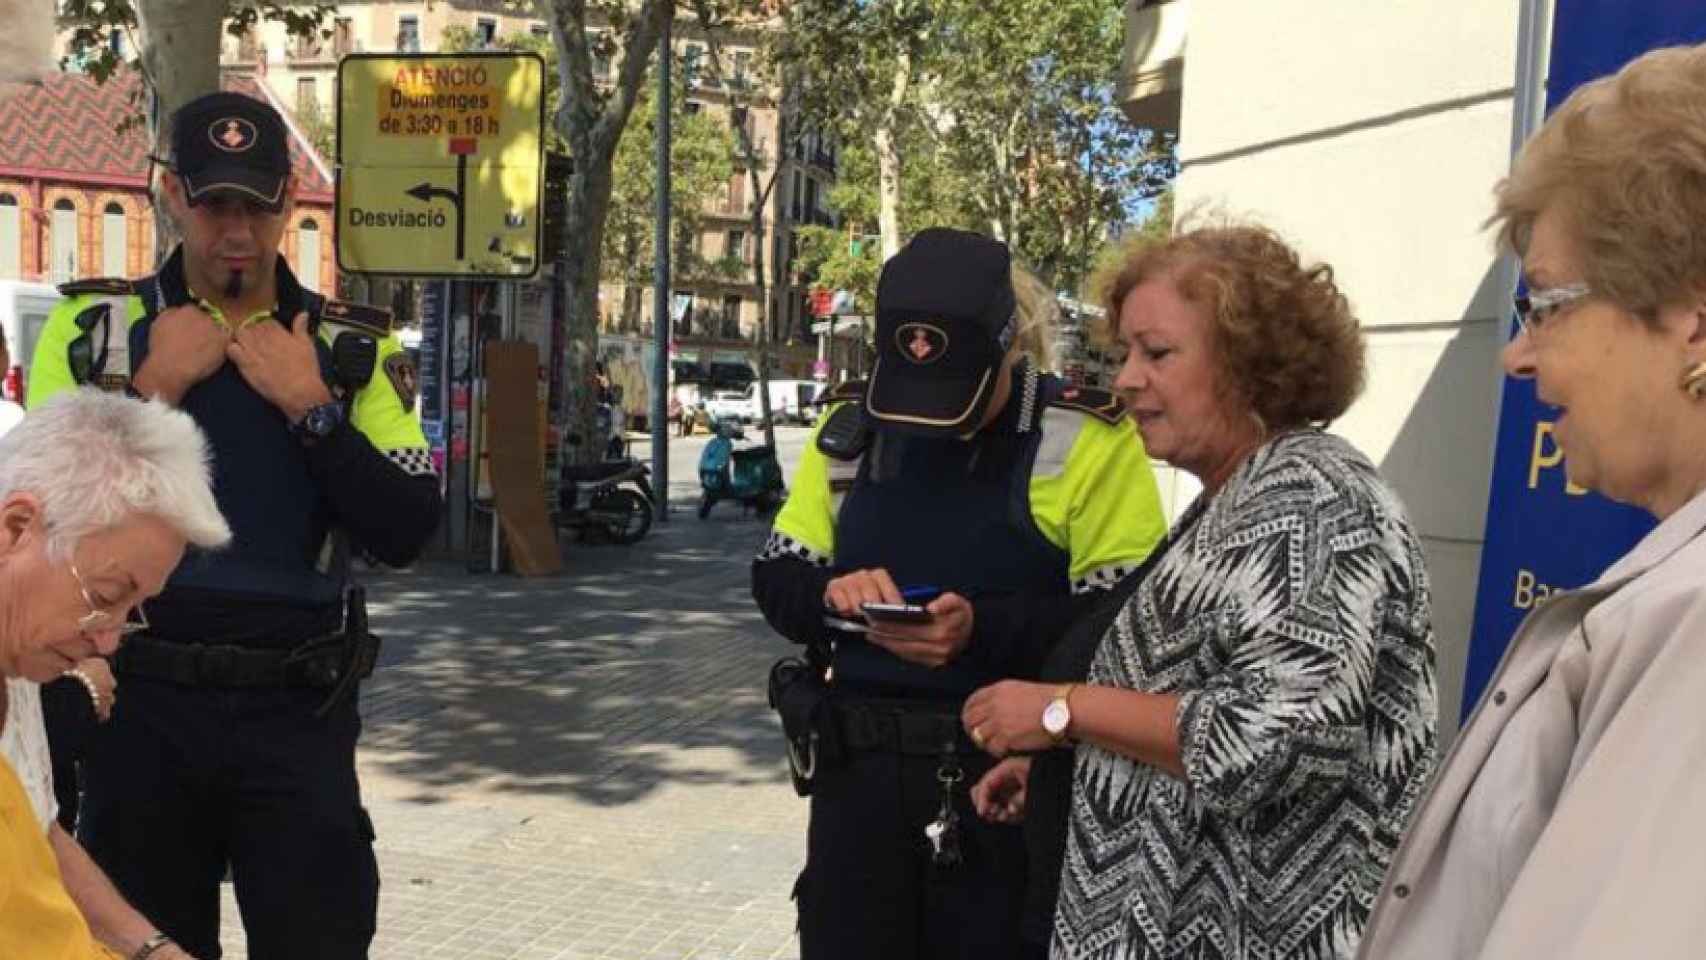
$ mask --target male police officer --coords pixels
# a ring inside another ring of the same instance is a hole
[[[811,669],[773,673],[773,697],[782,713],[798,787],[812,796],[807,864],[796,886],[804,960],[830,958],[1001,958],[1017,956],[1024,875],[1024,850],[1016,829],[979,821],[966,793],[990,763],[957,729],[957,706],[969,692],[998,678],[1031,676],[1085,599],[1137,566],[1166,533],[1152,472],[1135,431],[1110,393],[1067,386],[1021,359],[1014,344],[1019,321],[1006,246],[975,234],[931,228],[884,266],[877,295],[877,362],[870,383],[839,389],[797,468],[793,490],[753,568],[753,592],[773,628],[811,649]],[[864,603],[900,603],[926,590],[937,593],[922,624],[871,618],[868,633],[841,632],[824,619],[862,620]]]
[[[359,725],[354,688],[375,654],[358,592],[349,588],[347,539],[390,565],[413,561],[436,523],[440,499],[420,429],[409,410],[407,363],[382,311],[325,300],[302,288],[277,250],[292,209],[294,187],[284,124],[272,107],[234,93],[217,93],[192,101],[171,118],[171,156],[157,195],[184,238],[157,274],[135,283],[99,281],[68,284],[39,341],[30,387],[30,402],[80,382],[119,386],[189,411],[210,439],[215,461],[215,493],[236,537],[224,552],[188,557],[146,612],[148,624],[116,658],[124,699],[85,757],[84,844],[135,906],[197,957],[219,957],[219,883],[229,863],[253,958],[364,958],[374,930],[378,883],[371,822],[360,803],[353,756]]]

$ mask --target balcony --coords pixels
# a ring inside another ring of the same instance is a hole
[[[1179,130],[1188,21],[1192,0],[1127,0],[1125,42],[1116,94],[1122,110],[1134,125],[1177,134]]]

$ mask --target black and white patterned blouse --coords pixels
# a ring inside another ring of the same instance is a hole
[[[1322,960],[1352,957],[1382,877],[1435,761],[1434,643],[1423,552],[1402,508],[1370,462],[1343,440],[1316,430],[1285,434],[1260,448],[1206,505],[1200,500],[1180,522],[1182,536],[1119,614],[1096,653],[1088,680],[1095,684],[1183,696],[1177,714],[1185,780],[1088,744],[1077,750],[1067,854],[1051,952],[1056,959]]]

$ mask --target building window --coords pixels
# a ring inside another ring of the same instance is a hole
[[[316,77],[302,77],[297,80],[296,101],[296,112],[299,117],[306,118],[316,117],[319,112],[319,103]]]
[[[401,52],[420,52],[421,48],[418,17],[410,15],[399,16],[398,27],[397,49]]]
[[[104,277],[127,277],[128,231],[127,219],[123,207],[112,201],[104,207],[102,218],[101,272]]]
[[[725,243],[725,256],[737,258],[743,263],[747,262],[745,232],[741,230],[732,230],[727,233]]]
[[[591,62],[592,77],[599,80],[607,80],[611,77],[612,67],[611,52],[608,45],[609,41],[604,33],[589,31],[586,36]]]
[[[321,242],[320,231],[316,222],[311,219],[305,219],[299,224],[298,233],[296,274],[301,287],[318,293],[320,286]]]
[[[748,108],[743,106],[732,107],[730,114],[730,125],[732,131],[745,130],[750,140],[751,131],[750,124],[750,116]]]
[[[674,300],[677,310],[674,322],[674,334],[678,336],[691,336],[695,309],[695,300],[694,295],[691,291],[683,290],[676,290]]]
[[[530,34],[534,39],[541,40],[549,40],[551,36],[550,29],[548,26],[541,24],[535,24],[530,26],[529,30]]]
[[[11,279],[21,278],[21,252],[22,246],[20,209],[16,197],[7,193],[0,193],[0,278]]]
[[[739,295],[728,295],[723,298],[721,311],[720,336],[724,339],[734,340],[741,338],[740,319],[742,299]]]
[[[317,29],[303,35],[298,35],[293,38],[295,57],[300,60],[316,60],[321,58],[324,52],[321,37]]]
[[[702,110],[702,103],[695,101],[687,101],[684,105],[684,110],[687,115],[696,115]]]
[[[490,47],[496,45],[497,31],[497,23],[494,19],[478,18],[475,33],[478,44],[482,47]]]
[[[743,171],[738,171],[731,178],[728,185],[728,204],[727,208],[728,212],[744,214],[746,210],[745,187],[746,189],[747,174]]]
[[[734,83],[737,87],[744,88],[748,83],[750,78],[752,59],[752,53],[743,51],[734,54]]]
[[[799,170],[794,170],[792,176],[791,219],[797,222],[801,220],[802,210],[803,176]]]
[[[109,46],[113,53],[122,60],[128,59],[128,45],[124,29],[113,29],[109,35]]]
[[[335,55],[341,57],[354,51],[353,24],[350,17],[339,17],[334,20],[333,42]]]
[[[701,44],[688,44],[685,48],[682,65],[684,79],[689,88],[701,82],[700,73],[705,50]]]
[[[814,223],[819,219],[818,198],[818,183],[815,179],[807,178],[805,189],[805,218]]]
[[[76,206],[69,200],[63,198],[55,202],[51,216],[51,262],[49,272],[52,282],[59,283],[67,282],[79,276],[77,225],[78,227]]]

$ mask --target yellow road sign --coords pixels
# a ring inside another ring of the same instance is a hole
[[[339,63],[338,99],[336,247],[339,266],[348,271],[419,276],[471,276],[522,280],[537,273],[541,249],[544,94],[544,62],[535,54],[354,54]]]

